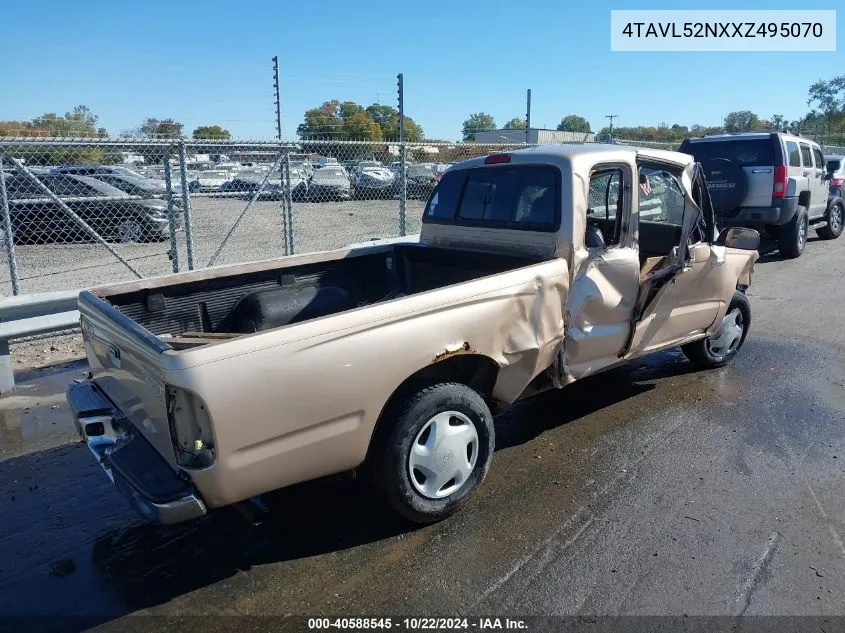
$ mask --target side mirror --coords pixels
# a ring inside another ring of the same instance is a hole
[[[759,232],[753,229],[733,227],[727,228],[721,231],[715,244],[745,250],[759,250],[760,238]]]

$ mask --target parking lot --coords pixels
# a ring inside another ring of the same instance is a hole
[[[97,624],[110,631],[132,627],[127,615],[273,615],[272,627],[283,630],[302,626],[292,615],[572,615],[591,618],[608,615],[843,615],[845,596],[845,506],[840,486],[845,469],[845,338],[837,319],[845,286],[845,250],[842,242],[811,239],[801,259],[785,261],[767,254],[758,262],[749,295],[753,312],[752,332],[733,366],[698,372],[673,350],[524,402],[497,419],[497,452],[487,481],[461,513],[440,524],[416,529],[395,516],[361,479],[347,474],[269,494],[270,516],[257,528],[229,510],[188,525],[165,527],[144,524],[118,495],[84,447],[78,445],[63,399],[65,384],[85,366],[73,364],[62,373],[32,378],[13,397],[4,399],[0,427],[0,616],[28,616],[15,624],[47,630],[76,630]],[[298,251],[328,236],[339,245],[394,231],[396,201],[294,206]],[[230,244],[260,255],[274,246],[274,203],[261,203]],[[195,204],[197,231],[223,236],[238,207],[206,199]],[[206,619],[162,620],[168,630],[187,630]],[[214,621],[247,628],[250,621],[220,617]]]
[[[399,199],[331,202],[294,202],[292,211],[294,248],[297,253],[336,248],[376,238],[399,236]],[[133,274],[99,243],[82,244],[48,244],[18,245],[15,250],[22,293],[30,293],[95,286],[133,278]],[[284,255],[284,232],[282,202],[262,199],[251,206],[224,247],[215,263],[222,264],[273,258]],[[243,212],[248,202],[240,197],[220,197],[194,196],[192,202],[195,268],[207,265]],[[169,241],[143,244],[111,244],[114,249],[145,277],[170,273]],[[419,222],[424,204],[418,200],[409,200],[407,233],[419,232]],[[187,254],[184,230],[177,235],[180,270],[187,270]],[[9,269],[4,264],[0,268],[0,293],[11,294]]]

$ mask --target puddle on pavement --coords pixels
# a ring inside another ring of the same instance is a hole
[[[72,380],[82,375],[86,368],[85,362],[76,362],[27,373],[19,377],[15,391],[0,398],[0,461],[72,442],[78,439],[65,397],[65,391]]]

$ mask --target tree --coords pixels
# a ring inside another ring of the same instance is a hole
[[[476,133],[486,131],[490,131],[496,129],[496,125],[492,115],[482,112],[478,112],[470,115],[468,119],[463,122],[462,132],[464,141],[474,141]]]
[[[557,128],[557,130],[562,131],[576,132],[591,133],[592,131],[589,122],[583,117],[573,114],[564,116]]]
[[[526,129],[527,124],[525,119],[515,117],[504,124],[504,129]]]
[[[86,105],[79,105],[74,107],[72,111],[67,113],[62,117],[54,113],[47,113],[33,120],[31,124],[33,128],[49,130],[49,136],[97,137],[106,135],[106,129],[96,127],[98,117]]]
[[[395,118],[398,120],[398,110],[395,108],[390,106],[379,104],[373,104],[365,109],[372,119],[378,124],[382,131],[385,138],[391,138],[384,132],[389,128],[390,128]]]
[[[198,126],[192,133],[192,138],[197,139],[231,140],[231,133],[227,130],[218,125],[207,125],[205,126]]]
[[[171,118],[165,119],[149,118],[139,126],[139,135],[142,136],[157,138],[180,138],[182,135],[183,124],[178,122]]]
[[[776,114],[771,117],[771,125],[772,129],[778,130],[782,130],[786,126],[787,122],[784,116],[779,114]]]
[[[304,116],[304,122],[297,127],[297,134],[303,139],[315,140],[334,139],[342,138],[342,121],[338,113],[340,105],[339,101],[333,100],[328,102],[324,102],[321,106],[307,110]]]
[[[760,120],[758,116],[754,113],[746,110],[747,111],[737,111],[729,113],[724,119],[724,130],[727,132],[742,132],[765,127],[764,122]]]

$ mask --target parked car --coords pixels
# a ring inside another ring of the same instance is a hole
[[[359,168],[356,172],[354,179],[354,193],[357,198],[373,198],[391,196],[394,192],[394,173],[385,167],[365,166]]]
[[[714,368],[730,362],[742,348],[752,322],[747,290],[760,236],[754,229],[728,228],[714,236],[714,215],[702,169],[686,154],[647,149],[582,145],[547,146],[468,160],[447,171],[423,212],[421,239],[415,243],[385,243],[135,281],[82,292],[78,301],[91,376],[69,388],[68,399],[80,434],[118,489],[146,519],[169,523],[184,521],[279,488],[359,467],[370,470],[393,508],[410,520],[423,523],[441,520],[461,507],[486,476],[496,446],[492,411],[657,351],[679,346],[695,365]],[[638,221],[637,172],[648,169],[685,199],[681,215]],[[588,188],[606,191],[601,204],[587,209]]]
[[[91,176],[37,172],[38,179],[56,195],[82,220],[105,239],[121,242],[137,242],[167,240],[170,234],[166,201],[159,199],[135,199],[125,192]],[[92,237],[73,218],[26,177],[19,175],[6,180],[12,226],[16,241],[27,243],[49,243],[67,241],[91,241]],[[178,215],[174,220],[177,228],[181,228],[181,220]]]
[[[189,183],[189,191],[192,193],[209,193],[221,191],[221,187],[231,179],[231,174],[226,170],[208,169],[210,170],[202,170],[194,172]]]
[[[832,196],[842,197],[845,180],[845,156],[839,155],[827,155],[825,159],[827,174],[829,178],[829,194]]]
[[[134,177],[119,173],[101,173],[91,176],[122,191],[132,196],[147,198],[166,198],[167,191],[165,182],[142,177]],[[181,194],[181,187],[175,183],[171,183],[171,189],[173,194]],[[181,207],[181,197],[174,196],[174,204]]]
[[[315,171],[308,184],[308,188],[307,193],[310,201],[347,200],[351,198],[351,185],[349,177],[340,165],[328,165]]]
[[[318,169],[325,167],[330,165],[335,166],[339,165],[338,159],[334,157],[326,157],[320,156],[315,159],[314,163],[314,167]]]
[[[235,177],[221,186],[221,192],[234,193],[240,193],[247,198],[251,198],[259,188],[264,180],[264,176],[254,175]],[[292,168],[290,178],[291,195],[294,201],[299,201],[307,199],[308,193],[308,179],[303,169]],[[257,199],[282,199],[287,183],[283,183],[281,175],[277,172],[265,181]]]
[[[406,167],[406,194],[408,198],[427,200],[435,188],[438,182],[436,176],[435,165],[431,164],[413,164]],[[398,178],[397,176],[397,187],[398,185]]]
[[[806,138],[779,132],[751,132],[734,134],[722,134],[685,139],[679,151],[690,154],[703,165],[719,223],[751,227],[766,231],[772,238],[777,239],[781,256],[791,258],[800,256],[805,247],[809,230],[816,230],[821,239],[835,239],[842,233],[843,221],[840,205],[828,205],[828,184],[823,155],[818,144]]]

